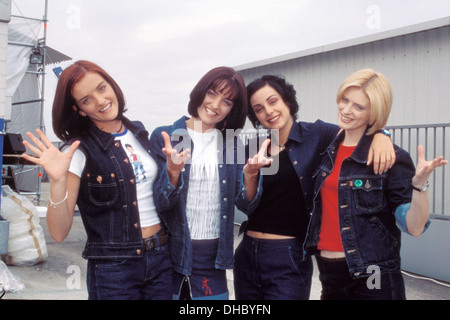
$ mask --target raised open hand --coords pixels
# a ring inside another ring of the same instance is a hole
[[[56,148],[41,130],[37,129],[36,132],[41,140],[40,140],[33,134],[27,131],[27,135],[33,143],[32,144],[25,140],[23,143],[30,151],[34,153],[34,156],[23,154],[22,157],[26,160],[41,166],[47,173],[51,179],[56,181],[67,176],[67,175],[72,157],[75,151],[78,147],[80,143],[79,141],[74,142],[67,153],[63,153]]]
[[[413,179],[413,185],[418,186],[425,184],[428,180],[429,177],[433,171],[437,168],[448,164],[448,160],[443,160],[443,155],[431,161],[427,161],[425,158],[425,153],[423,145],[418,145],[418,162],[416,168],[416,173]]]

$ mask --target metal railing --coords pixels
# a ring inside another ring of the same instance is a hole
[[[442,155],[447,159],[450,148],[450,123],[442,124],[413,125],[405,126],[391,126],[387,127],[392,135],[393,142],[410,153],[411,156],[416,166],[418,157],[417,154],[417,147],[422,144],[425,149],[425,159],[430,160]],[[450,220],[450,187],[447,186],[446,181],[450,181],[450,169],[445,166],[435,170],[429,179],[430,185],[429,193],[431,218],[438,219]]]

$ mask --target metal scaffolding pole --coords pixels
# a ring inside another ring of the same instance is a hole
[[[47,42],[47,34],[48,12],[48,0],[44,0],[44,14],[42,18],[27,17],[15,15],[11,15],[11,17],[27,20],[36,21],[43,23],[44,27],[43,32],[43,36],[41,39],[37,39],[37,43],[33,47],[37,48],[43,57],[42,63],[39,63],[38,66],[37,71],[27,71],[28,74],[36,74],[37,77],[40,77],[40,95],[39,99],[34,99],[29,101],[17,102],[12,104],[12,106],[17,105],[35,102],[40,102],[39,119],[39,129],[46,133],[44,122],[44,107],[46,64]],[[35,194],[37,198],[37,204],[40,205],[41,190],[41,186],[42,168],[39,166],[37,166],[38,175],[37,186],[37,192],[21,192],[21,194]],[[32,46],[26,43],[9,42],[10,45],[27,46]]]

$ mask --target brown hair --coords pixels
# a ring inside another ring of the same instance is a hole
[[[191,92],[188,107],[189,114],[194,117],[198,117],[198,109],[201,105],[209,89],[214,89],[221,88],[224,83],[226,84],[221,91],[226,94],[230,93],[230,98],[234,104],[232,109],[225,119],[216,125],[216,128],[220,130],[229,129],[238,129],[243,128],[246,120],[247,111],[248,107],[245,83],[243,77],[233,69],[228,67],[218,67],[211,70],[203,76]]]
[[[77,137],[86,132],[91,124],[91,120],[87,117],[80,116],[78,112],[74,110],[74,106],[78,111],[78,107],[72,95],[72,91],[75,85],[89,72],[93,72],[98,74],[103,77],[108,84],[112,87],[117,97],[119,104],[119,108],[118,119],[120,119],[125,111],[125,99],[122,91],[118,85],[110,75],[97,64],[84,60],[80,60],[67,67],[60,75],[58,81],[52,109],[52,119],[54,134],[64,142]]]

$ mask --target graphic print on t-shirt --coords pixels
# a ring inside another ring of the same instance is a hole
[[[131,153],[128,155],[130,163],[133,165],[134,171],[136,178],[136,183],[138,183],[142,182],[146,180],[145,171],[144,167],[142,163],[141,158],[138,153],[136,154],[131,144],[125,144],[126,149]]]

